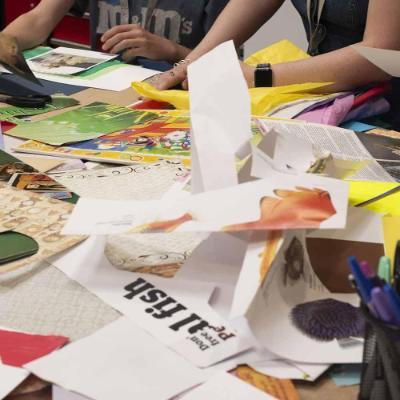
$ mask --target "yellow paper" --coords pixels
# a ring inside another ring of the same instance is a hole
[[[263,374],[256,371],[246,365],[241,365],[234,370],[233,374],[237,376],[240,379],[255,387],[279,400],[299,400],[300,398],[298,393],[296,389],[291,380],[285,379],[280,379]]]
[[[255,53],[247,58],[245,61],[246,64],[254,66],[261,63],[269,63],[273,65],[286,62],[297,61],[306,59],[310,57],[308,54],[288,40],[282,40]]]
[[[351,205],[356,205],[388,191],[400,185],[395,182],[376,182],[354,181],[350,182],[349,200]],[[371,204],[364,208],[380,213],[400,216],[400,192],[398,192]]]
[[[391,265],[394,266],[394,258],[397,241],[400,240],[400,216],[391,216],[387,215],[383,219],[384,243],[385,255],[389,257],[391,261]]]
[[[284,104],[301,99],[306,99],[323,98],[325,95],[317,94],[314,91],[331,83],[303,83],[298,84],[268,88],[253,88],[248,91],[251,98],[252,114],[260,115],[264,115],[269,112]],[[309,57],[305,52],[287,40],[283,40],[272,45],[256,53],[248,58],[245,62],[251,65],[266,62],[273,64],[295,61],[305,59]],[[132,86],[137,92],[141,96],[151,99],[172,104],[175,108],[187,110],[190,108],[189,103],[189,92],[181,90],[169,90],[159,91],[147,82],[133,82]]]
[[[249,89],[251,101],[251,110],[253,115],[264,115],[269,112],[276,109],[284,104],[299,100],[305,100],[321,98],[321,99],[327,95],[311,93],[314,91],[327,85],[327,83],[303,83],[301,84],[297,84],[266,88],[262,87]]]

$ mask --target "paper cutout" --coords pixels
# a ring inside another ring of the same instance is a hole
[[[350,182],[349,197],[349,203],[353,206],[364,202],[399,186],[399,184],[394,182],[381,182],[353,181]],[[366,209],[380,213],[396,215],[400,215],[400,192],[399,192],[392,195],[365,206]]]
[[[166,277],[173,277],[183,264],[190,256],[193,251],[208,235],[207,233],[172,233],[168,234],[152,234],[144,235],[138,234],[108,236],[105,252],[107,259],[117,268],[142,273],[148,273]]]
[[[6,264],[0,267],[0,274],[28,265],[36,261],[50,256],[67,249],[83,240],[83,237],[65,236],[61,236],[61,231],[68,217],[72,210],[72,205],[37,194],[14,189],[0,182],[0,232],[12,230],[32,237],[39,245],[39,251],[33,256]]]
[[[56,198],[60,200],[71,199],[72,201],[76,200],[76,196],[66,188],[47,175],[40,173],[33,167],[5,152],[0,149],[0,182],[5,182],[14,187],[34,193],[41,193],[51,198]]]
[[[24,370],[24,369],[12,367],[10,366],[4,365],[0,362],[0,399],[4,398],[14,389],[25,380],[29,376],[29,372]]]
[[[110,234],[128,232],[143,233],[232,231],[257,229],[262,230],[298,229],[314,227],[323,229],[344,227],[347,213],[347,183],[311,175],[298,177],[278,174],[273,178],[251,182],[220,190],[206,192],[195,195],[178,197],[149,202],[133,201],[129,202],[88,199],[80,199],[65,228],[64,233],[73,234]],[[273,208],[274,213],[259,222],[252,223],[257,220],[260,214],[260,201],[264,198],[263,202],[268,209]],[[291,219],[287,219],[285,212],[290,210]],[[283,195],[281,200],[276,198],[279,194]],[[296,190],[297,185],[302,185],[300,190]]]
[[[79,394],[71,391],[69,391],[56,385],[52,385],[52,400],[91,400],[87,397]]]
[[[132,125],[142,123],[148,120],[154,119],[155,115],[151,112],[136,111],[123,107],[99,102],[95,102],[90,104],[62,114],[57,115],[41,121],[33,122],[28,125],[20,125],[6,132],[10,135],[21,138],[35,140],[53,145],[59,145],[93,139],[108,133],[127,128]]]
[[[249,348],[247,338],[240,337],[229,323],[218,315],[207,303],[215,287],[209,283],[159,278],[153,275],[145,275],[119,270],[112,266],[103,254],[104,244],[101,238],[93,238],[86,242],[63,257],[56,265],[60,269],[114,308],[125,315],[164,344],[197,366],[206,367],[231,357]],[[75,260],[88,260],[87,256],[91,261],[83,271]]]
[[[39,249],[38,243],[33,239],[29,236],[14,232],[9,231],[0,233],[0,265],[21,259],[36,254]]]
[[[99,170],[94,170],[64,173],[60,174],[55,173],[51,175],[58,181],[82,197],[116,200],[139,200],[144,201],[148,200],[161,199],[174,185],[179,186],[183,186],[189,177],[190,171],[186,168],[177,160],[173,162],[167,161],[159,161],[158,163],[146,165],[137,165],[107,168],[103,168]]]
[[[253,369],[247,366],[240,366],[233,371],[233,373],[235,376],[249,384],[256,387],[261,390],[278,399],[291,400],[300,400],[299,396],[293,384],[290,380],[286,379],[279,379],[260,373]]]
[[[2,107],[0,109],[0,121],[7,121],[18,125],[21,124],[30,123],[30,121],[25,118],[46,113],[53,111],[78,105],[80,103],[72,97],[65,97],[57,95],[53,95],[52,98],[52,102],[45,105],[45,107],[39,108],[32,108],[12,106]]]
[[[28,268],[0,276],[1,283],[0,288],[0,326],[5,326],[19,331],[45,335],[49,334],[69,337],[73,341],[89,335],[120,317],[120,314],[94,295],[53,266],[45,262],[39,262],[32,264]]]
[[[323,285],[312,269],[305,245],[304,232],[285,232],[285,240],[263,283],[258,289],[252,303],[245,314],[251,330],[260,344],[280,357],[290,360],[307,363],[357,363],[362,359],[362,342],[355,342],[348,346],[341,346],[338,341],[320,342],[305,335],[293,325],[290,315],[293,308],[300,304],[331,298],[358,306],[359,300],[357,294],[346,294],[330,293]],[[254,269],[257,254],[256,241],[243,268]],[[260,249],[264,248],[261,240]],[[282,337],[282,332],[286,333]]]
[[[21,367],[28,363],[46,355],[55,350],[61,347],[68,342],[68,338],[60,336],[51,336],[37,335],[0,329],[0,358],[3,363],[10,366]]]
[[[263,400],[277,400],[277,398],[273,397],[262,391],[225,372],[217,372],[214,376],[203,384],[192,390],[187,394],[179,398],[182,400],[203,400],[207,399],[230,400],[240,400],[244,399]]]
[[[59,47],[37,56],[29,59],[28,64],[34,72],[61,75],[71,75],[85,71],[107,61],[110,61],[118,56],[107,54],[87,50]]]
[[[247,91],[247,85],[240,68],[233,42],[228,42],[220,45],[196,61],[188,67],[188,79],[190,87],[192,137],[194,142],[192,158],[192,193],[198,193],[209,190],[214,190],[236,185],[238,181],[235,163],[235,156],[243,158],[250,153],[251,126],[250,101]],[[205,71],[212,71],[208,75]]]
[[[189,135],[190,125],[189,118],[186,113],[174,111],[140,111],[135,111],[138,116],[142,115],[146,117],[143,122],[139,120],[134,124],[121,131],[114,132],[91,140],[59,147],[52,146],[35,141],[29,141],[19,145],[16,151],[41,154],[46,154],[67,157],[82,158],[94,161],[102,161],[125,164],[150,164],[162,160],[175,162],[180,160],[186,167],[190,166],[190,155],[191,143]]]
[[[75,342],[52,354],[26,365],[27,369],[42,378],[86,396],[100,400],[108,400],[112,398],[127,399],[166,400],[200,383],[205,379],[204,372],[173,352],[140,328],[126,317],[122,317],[116,321],[101,329],[92,335]],[[108,362],[99,362],[99,353],[102,359]],[[75,368],[65,368],[66,365],[73,365]]]

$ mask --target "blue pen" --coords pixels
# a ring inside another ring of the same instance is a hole
[[[389,304],[389,299],[380,287],[374,287],[371,292],[371,303],[378,316],[378,318],[387,323],[395,322],[396,319],[392,311],[392,307],[390,303]]]
[[[365,277],[365,276],[362,272],[359,264],[355,257],[349,257],[348,260],[351,271],[356,283],[363,302],[367,305],[371,302],[371,292],[373,285],[371,281]]]
[[[385,284],[383,288],[384,293],[388,299],[389,303],[391,307],[392,313],[394,316],[396,325],[400,325],[400,299],[397,295],[393,290],[393,289],[389,284]]]

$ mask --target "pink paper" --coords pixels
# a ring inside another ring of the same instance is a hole
[[[338,98],[336,98],[333,102],[304,113],[298,115],[295,119],[301,120],[314,123],[319,123],[328,125],[337,126],[344,120],[351,109],[353,105],[354,101],[354,96],[353,94]]]

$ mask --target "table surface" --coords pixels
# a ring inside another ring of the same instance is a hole
[[[299,394],[301,400],[353,400],[357,399],[358,390],[358,386],[344,387],[338,387],[326,374],[313,383],[298,381],[294,382]],[[138,101],[138,97],[134,90],[130,88],[120,92],[107,91],[96,89],[87,89],[70,96],[80,101],[79,107],[95,101],[100,101],[118,105],[125,106],[132,104]],[[10,400],[51,400],[51,386],[33,377],[29,377],[23,384],[6,398]],[[333,287],[348,292],[347,279],[342,278],[348,274],[347,268],[343,264],[341,268],[329,269],[330,271],[334,270],[337,272],[333,276],[328,274],[324,283]],[[57,110],[47,114],[35,116],[32,120],[40,120],[65,112],[65,110]],[[373,249],[374,254],[380,253],[379,249]],[[310,253],[311,258],[318,258],[316,253],[315,257]],[[338,286],[338,275],[340,284]],[[326,260],[330,258],[323,257]],[[320,264],[325,266],[325,263]]]

